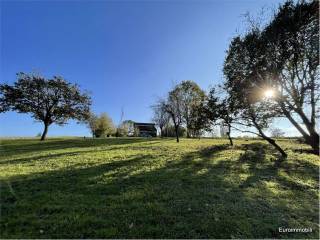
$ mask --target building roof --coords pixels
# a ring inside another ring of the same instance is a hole
[[[156,131],[155,124],[153,123],[134,123],[134,127],[139,129],[140,132],[156,132],[157,130]]]
[[[135,122],[134,125],[139,126],[155,126],[155,124],[153,123],[139,123]]]

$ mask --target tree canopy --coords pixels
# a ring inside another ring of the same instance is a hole
[[[75,119],[79,121],[83,121],[89,117],[91,98],[87,92],[81,92],[79,86],[75,84],[71,84],[61,77],[55,76],[53,78],[49,79],[33,74],[19,73],[17,76],[17,80],[13,85],[3,84],[0,85],[0,112],[12,111],[16,111],[19,113],[29,113],[36,120],[44,123],[44,130],[40,140],[45,139],[49,126],[54,123],[61,125],[66,124],[69,119]]]
[[[270,22],[262,28],[253,25],[244,35],[235,37],[230,44],[224,64],[224,74],[226,78],[225,86],[230,95],[235,101],[242,114],[247,120],[251,120],[252,126],[257,127],[260,135],[265,135],[260,131],[266,127],[272,118],[282,116],[287,118],[303,136],[308,144],[314,149],[315,153],[319,153],[319,135],[316,130],[315,121],[317,114],[316,107],[319,102],[319,44],[318,40],[319,36],[319,10],[316,1],[310,2],[300,1],[296,3],[288,0],[284,5],[280,6]],[[272,92],[272,97],[266,99],[265,94]],[[300,126],[300,120],[306,127],[307,131]]]
[[[98,116],[92,113],[91,113],[90,117],[88,120],[88,126],[90,129],[92,133],[93,137],[98,137],[96,138],[109,136],[113,134],[114,134],[116,129],[111,118],[109,117],[107,113],[102,113]]]

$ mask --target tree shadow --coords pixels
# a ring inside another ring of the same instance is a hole
[[[45,141],[41,141],[32,139],[27,139],[15,140],[13,144],[10,140],[1,141],[1,144],[0,155],[8,155],[12,156],[20,154],[29,154],[34,152],[49,151],[59,150],[63,150],[71,148],[80,148],[101,147],[105,147],[122,145],[129,144],[157,141],[159,139],[151,138],[107,138],[103,139],[81,138],[64,139],[56,138],[58,139],[52,138]]]
[[[41,163],[45,163],[45,161],[48,161],[56,158],[67,157],[71,157],[80,156],[84,154],[95,152],[96,152],[96,150],[92,150],[86,151],[87,150],[83,150],[81,151],[77,151],[58,153],[54,153],[31,156],[32,157],[26,157],[18,158],[7,160],[0,160],[0,166],[9,164],[11,165],[20,164],[33,163],[39,161],[41,161]]]
[[[318,234],[317,222],[318,212],[306,212],[306,206],[315,211],[317,203],[316,191],[305,193],[305,190],[288,188],[291,184],[288,179],[279,176],[279,171],[266,157],[266,152],[259,144],[247,145],[246,152],[237,159],[227,159],[216,161],[218,156],[233,150],[227,145],[216,146],[185,154],[178,160],[158,163],[157,156],[149,155],[133,156],[127,159],[91,166],[74,166],[70,168],[25,176],[11,177],[2,189],[2,199],[1,238],[172,238],[316,238]],[[315,232],[308,234],[280,234],[277,227],[307,227],[303,224],[311,224]],[[300,206],[293,203],[302,197],[304,201]],[[280,190],[268,187],[272,183],[277,184]]]

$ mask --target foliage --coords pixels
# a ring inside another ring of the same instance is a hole
[[[185,125],[187,137],[196,136],[200,136],[203,130],[209,129],[209,125],[206,116],[207,116],[205,107],[207,99],[205,92],[194,82],[190,80],[186,80],[188,81],[183,81],[175,86],[168,94],[168,99],[164,101],[165,105],[164,109],[170,116],[174,126],[175,127],[177,142],[179,142],[179,136],[178,131],[181,125]]]
[[[137,132],[134,126],[134,121],[130,120],[125,120],[125,122],[124,120],[120,126],[120,128],[125,129],[121,132],[123,132],[123,136],[139,136],[135,134],[137,134]]]
[[[140,132],[139,128],[135,127],[134,126],[134,131],[133,136],[135,137],[139,137],[140,136]]]
[[[116,130],[116,137],[136,136],[139,136],[139,131],[134,126],[134,121],[130,120],[123,120],[119,125]]]
[[[230,45],[224,67],[224,72],[228,80],[227,88],[237,100],[242,99],[246,96],[246,101],[237,101],[244,109],[248,108],[248,104],[253,105],[263,98],[263,93],[270,88],[274,93],[273,99],[269,99],[268,106],[264,101],[264,108],[269,109],[269,117],[285,116],[297,129],[314,149],[315,153],[319,153],[319,135],[316,131],[315,124],[315,120],[317,116],[316,107],[320,96],[318,79],[319,75],[319,20],[319,10],[317,1],[298,1],[296,4],[291,1],[287,1],[284,5],[280,6],[271,21],[262,29],[254,25],[244,36],[238,36],[234,38]],[[297,123],[301,120],[306,127],[307,132]],[[262,117],[260,114],[259,118],[264,118],[268,120],[266,116]],[[244,113],[248,116],[248,110]],[[270,113],[272,109],[274,116]],[[253,112],[256,112],[254,105]],[[264,120],[262,125],[266,125]]]
[[[0,239],[14,238],[43,239],[95,238],[148,239],[152,238],[171,239],[228,239],[297,238],[318,239],[319,233],[318,221],[319,217],[318,190],[319,182],[319,157],[307,153],[310,147],[304,144],[299,144],[293,139],[279,141],[282,147],[288,149],[288,159],[275,169],[275,151],[260,140],[234,140],[234,147],[230,148],[226,139],[181,139],[178,148],[173,139],[110,138],[106,139],[61,138],[49,139],[43,143],[32,139],[1,140],[2,152],[0,156],[1,202]],[[278,227],[294,226],[296,228],[310,227],[314,230],[310,233],[279,233]]]
[[[171,124],[167,124],[163,129],[163,136],[166,137],[176,137],[175,127]],[[184,127],[180,126],[178,130],[178,136],[181,137],[186,137],[186,129]]]
[[[227,130],[226,133],[229,139],[231,147],[233,143],[231,135],[231,131],[232,125],[237,119],[238,111],[238,107],[237,107],[235,102],[235,98],[229,97],[231,96],[226,93],[224,93],[224,97],[223,98],[219,98],[217,92],[217,90],[213,87],[209,90],[208,99],[206,107],[208,121],[209,119],[213,124],[217,123],[220,119],[220,124],[224,129],[226,126]]]
[[[107,137],[113,135],[115,132],[115,127],[112,120],[107,114],[108,113],[101,113],[100,116],[97,116],[93,114],[92,113],[88,121],[88,127],[89,127],[91,131],[93,136],[98,138],[101,137]]]
[[[121,125],[117,127],[116,130],[115,136],[118,137],[124,137],[128,135],[127,128],[126,128],[122,125]]]
[[[13,85],[3,84],[0,85],[0,112],[3,112],[11,110],[20,113],[30,113],[33,118],[37,121],[43,122],[45,127],[42,135],[41,140],[45,139],[49,126],[54,123],[61,125],[66,124],[69,119],[75,119],[81,121],[89,118],[89,110],[91,103],[91,97],[86,93],[81,93],[78,85],[69,83],[61,77],[55,76],[51,79],[47,79],[43,77],[32,74],[19,73],[17,75],[18,79]]]
[[[181,92],[182,102],[182,117],[185,124],[186,128],[187,137],[196,136],[200,135],[202,130],[207,129],[207,121],[205,111],[206,96],[204,91],[193,81],[189,80],[185,80],[187,81],[183,81],[175,87]]]

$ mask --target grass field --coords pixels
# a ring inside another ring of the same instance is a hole
[[[285,140],[279,141],[289,154],[288,159],[276,166],[277,154],[264,142],[256,140],[236,140],[233,149],[227,145],[227,140],[215,139],[190,140],[184,139],[178,144],[172,139],[104,139],[98,140],[74,138],[70,139],[56,139],[42,142],[30,139],[2,140],[0,162],[1,190],[1,199],[0,238],[319,238],[319,196],[318,192],[319,176],[319,157],[306,152],[307,146],[298,143],[294,140]],[[278,227],[303,228],[312,228],[312,233],[278,233]]]

